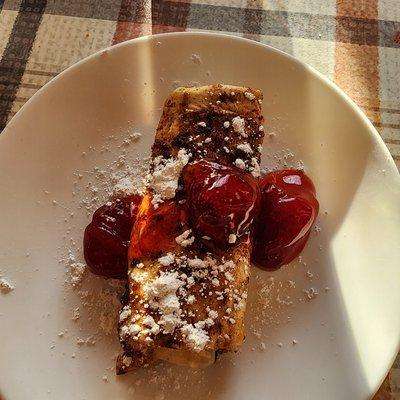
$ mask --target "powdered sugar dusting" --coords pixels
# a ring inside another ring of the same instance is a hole
[[[231,122],[234,132],[238,133],[239,134],[243,137],[247,137],[247,135],[245,132],[245,120],[239,116],[237,116],[233,118]]]
[[[237,145],[237,149],[238,149],[242,151],[247,154],[253,154],[253,151],[250,145],[246,142],[247,143],[242,143]]]
[[[137,178],[131,177],[132,176],[128,176],[121,178],[115,185],[113,191],[113,195],[116,197],[123,197],[129,195],[137,194],[140,190],[137,186]]]
[[[191,236],[192,230],[191,229],[184,231],[182,234],[175,238],[176,242],[183,247],[185,247],[189,246],[194,243],[195,238],[192,234]]]
[[[181,329],[184,339],[184,340],[189,346],[191,348],[195,351],[200,351],[204,349],[210,338],[205,330],[198,326],[198,327],[194,326],[190,324],[186,324]]]
[[[67,260],[66,258],[68,269],[68,282],[75,288],[81,286],[83,280],[87,270],[86,265],[82,262],[77,262],[75,257],[73,253],[70,250],[67,258]]]
[[[246,170],[246,165],[244,161],[241,159],[239,158],[234,161],[234,165],[239,168],[244,170],[245,168]]]
[[[247,92],[244,93],[245,97],[249,100],[251,101],[255,99],[255,95],[252,93],[247,91]]]
[[[82,228],[90,219],[95,209],[113,199],[129,195],[142,193],[146,183],[146,175],[149,169],[150,160],[148,156],[135,156],[134,148],[143,135],[136,130],[126,129],[107,136],[103,136],[103,144],[98,147],[90,146],[82,152],[83,167],[74,171],[68,182],[71,182],[71,199],[69,204],[63,199],[55,198],[46,190],[50,203],[54,201],[54,208],[65,210],[64,218],[60,221],[63,225],[64,232],[62,238],[65,244],[59,248],[59,264],[65,268],[65,283],[63,296],[70,308],[65,315],[70,321],[72,327],[67,331],[64,326],[59,326],[59,338],[65,341],[73,338],[74,350],[69,356],[73,359],[78,358],[98,341],[107,344],[104,350],[110,349],[109,343],[116,344],[116,331],[119,320],[119,313],[121,306],[120,300],[125,288],[125,282],[98,277],[92,274],[85,265],[82,248]],[[125,311],[120,318],[129,318],[130,309]],[[50,347],[53,351],[57,351],[58,346],[52,342]],[[94,162],[99,159],[97,166]],[[112,366],[110,372],[116,367]]]
[[[9,293],[15,289],[14,285],[7,279],[3,277],[1,278],[0,279],[0,292],[4,294],[8,294]]]
[[[147,271],[133,267],[130,271],[130,277],[135,286],[139,284],[139,289],[142,295],[137,306],[130,304],[132,313],[128,317],[125,308],[121,311],[120,320],[124,321],[120,329],[120,337],[125,340],[129,337],[136,341],[150,343],[155,339],[155,335],[171,334],[175,335],[180,334],[187,347],[194,352],[199,352],[206,348],[210,340],[209,328],[213,326],[220,312],[206,307],[207,315],[199,314],[196,309],[196,297],[200,296],[205,298],[213,296],[215,301],[220,302],[220,311],[225,319],[231,324],[237,323],[232,314],[233,310],[238,311],[243,309],[248,290],[244,287],[235,287],[233,275],[236,265],[232,260],[220,259],[214,259],[210,253],[204,257],[190,257],[182,253],[173,255],[168,253],[157,260],[169,268],[157,273],[155,277],[150,277]],[[200,289],[196,296],[190,290],[194,284]],[[151,318],[147,311],[143,311],[146,316],[143,320],[141,309],[153,311]],[[225,284],[222,289],[210,291],[211,288],[220,286],[220,282]],[[224,311],[225,298],[229,298],[229,307]],[[194,303],[194,308],[186,308]],[[185,236],[191,235],[189,231]],[[206,289],[209,284],[210,289]]]
[[[152,201],[153,205],[156,206],[163,201],[174,197],[178,186],[178,180],[182,170],[189,161],[191,154],[188,154],[185,149],[180,149],[176,158],[163,159],[161,156],[154,159],[154,170],[150,178],[149,186],[155,194]]]
[[[91,276],[91,281],[94,280],[91,285],[88,281],[84,287],[78,293],[83,309],[88,316],[87,317],[97,328],[97,333],[102,333],[106,335],[115,335],[116,326],[119,320],[119,311],[121,306],[120,299],[124,289],[124,284],[125,283],[113,280],[106,281],[102,278]],[[100,287],[95,288],[95,285]]]

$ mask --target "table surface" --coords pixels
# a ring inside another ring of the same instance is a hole
[[[186,31],[217,31],[248,38],[271,45],[295,56],[314,67],[342,88],[362,109],[380,133],[400,169],[400,0],[168,0],[0,0],[0,131],[30,97],[48,81],[69,66],[85,57],[113,44],[139,36],[163,32]],[[393,399],[400,400],[400,356],[374,399],[385,400]]]

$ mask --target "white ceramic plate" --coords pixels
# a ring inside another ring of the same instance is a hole
[[[343,93],[311,68],[276,50],[247,40],[211,34],[169,34],[129,41],[92,56],[67,70],[38,92],[14,118],[0,137],[0,272],[17,286],[10,294],[0,296],[0,391],[6,400],[62,399],[194,398],[233,399],[367,399],[376,391],[392,363],[398,347],[400,330],[400,178],[389,153],[369,121]],[[267,133],[276,132],[276,137],[265,137],[263,164],[274,168],[302,160],[317,189],[322,211],[317,222],[322,231],[313,235],[303,255],[306,264],[297,262],[274,273],[253,270],[248,312],[248,333],[245,345],[239,354],[223,357],[207,371],[195,372],[161,366],[156,370],[164,377],[151,380],[153,369],[115,378],[111,358],[119,349],[115,336],[104,337],[98,332],[95,346],[76,345],[77,336],[84,338],[96,331],[101,321],[87,319],[78,291],[65,284],[65,265],[57,262],[70,247],[79,259],[82,231],[88,220],[85,210],[78,207],[86,192],[85,185],[95,177],[90,172],[96,166],[102,168],[118,156],[120,139],[130,130],[142,131],[143,139],[129,147],[129,156],[148,154],[164,98],[178,82],[183,85],[196,81],[200,84],[223,83],[252,86],[263,90]],[[80,307],[82,314],[78,322],[71,319],[73,307]],[[315,288],[319,294],[309,301],[304,291]],[[200,65],[190,56],[194,53],[201,57]],[[83,173],[82,183],[78,182],[77,173]],[[113,134],[116,141],[106,137]]]

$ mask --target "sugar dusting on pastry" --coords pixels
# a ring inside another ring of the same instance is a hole
[[[3,277],[2,277],[0,279],[0,292],[3,294],[7,294],[14,290],[15,288],[15,287],[7,278]]]
[[[83,209],[89,216],[107,197],[120,196],[134,192],[140,193],[144,188],[150,159],[146,157],[137,158],[134,162],[130,162],[123,149],[129,150],[129,146],[140,139],[140,134],[119,146],[117,142],[118,138],[110,138],[107,143],[96,151],[103,154],[114,150],[121,152],[112,164],[102,168],[98,167],[91,171],[77,171],[74,175],[74,185],[70,188],[76,200],[77,209]],[[256,299],[251,305],[259,314],[256,320],[252,319],[249,328],[249,332],[260,341],[260,351],[265,351],[269,346],[268,340],[260,330],[260,326],[274,326],[278,323],[280,313],[284,310],[289,310],[293,302],[306,301],[307,295],[297,297],[297,293],[302,291],[301,287],[276,279],[272,282],[265,283],[265,279],[256,278],[257,284],[261,285],[263,296]],[[119,299],[123,290],[117,289],[105,281],[105,285],[98,294],[86,287],[79,287],[74,289],[74,293],[78,295],[80,304],[71,308],[70,317],[79,325],[82,315],[91,315],[94,320],[101,321],[100,336],[106,334],[113,335],[118,321],[122,316],[123,322],[130,317],[129,312],[122,311],[120,316],[118,311],[119,307]],[[179,392],[180,388],[178,384],[183,385],[187,376],[180,379],[178,375],[169,368],[162,369],[162,375],[157,367],[145,369],[145,378],[138,379],[136,385],[129,388],[131,392],[136,391],[149,380],[153,380],[160,391],[159,396],[164,391],[170,390]],[[255,168],[251,172],[259,176],[261,167],[250,159],[243,162],[248,169]],[[218,299],[223,299],[224,293],[218,290],[220,277],[212,277],[211,281]],[[291,152],[284,154],[277,154],[278,165],[289,161]],[[221,130],[233,129],[232,122],[233,116],[221,123]],[[73,214],[78,212],[74,209],[67,209],[66,216],[69,225],[73,225]],[[164,327],[177,325],[175,320],[164,317]],[[79,260],[80,249],[66,244],[66,249],[74,252]],[[196,343],[193,339],[193,331],[189,327],[186,331],[188,342]],[[210,319],[223,318],[230,322],[228,313],[216,317],[212,309]],[[193,371],[192,374],[200,381],[205,379],[202,371]],[[236,120],[235,127],[239,130],[237,139],[246,140],[241,134],[240,121]],[[187,304],[195,304],[197,296],[191,295],[186,298]],[[149,318],[146,322],[148,331],[157,331]],[[204,138],[203,148],[213,142]],[[197,345],[201,343],[201,339],[206,339],[199,333]],[[192,279],[184,279],[186,285],[190,286]],[[220,150],[227,153],[231,151],[226,146]],[[276,301],[279,305],[278,310],[272,305]],[[91,154],[89,149],[84,157],[86,158]],[[80,284],[85,285],[85,277]],[[255,150],[262,151],[261,146]],[[259,131],[264,129],[260,124]],[[70,239],[67,233],[66,242]],[[170,259],[163,261],[168,264]],[[73,240],[79,242],[78,237]]]

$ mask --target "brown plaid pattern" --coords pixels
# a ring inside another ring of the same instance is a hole
[[[0,132],[8,121],[35,92],[53,77],[75,62],[107,46],[142,35],[175,31],[218,31],[245,37],[269,44],[292,54],[313,66],[335,82],[359,104],[379,131],[397,164],[400,168],[400,4],[398,0],[174,0],[0,0]],[[391,381],[387,377],[375,399],[400,399],[400,357],[391,372]]]

